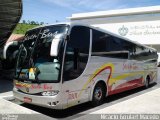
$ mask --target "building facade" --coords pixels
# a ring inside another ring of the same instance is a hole
[[[160,53],[160,6],[151,6],[147,7],[133,8],[116,10],[104,11],[94,12],[84,13],[72,14],[71,18],[70,16],[69,18],[71,22],[79,22],[83,23],[88,24],[95,27],[99,27],[106,30],[114,33],[119,35],[130,39],[131,40],[139,42],[139,43],[147,45],[157,49],[158,53]]]

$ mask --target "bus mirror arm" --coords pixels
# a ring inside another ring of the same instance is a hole
[[[65,40],[68,41],[69,41],[70,38],[69,35],[66,35]]]

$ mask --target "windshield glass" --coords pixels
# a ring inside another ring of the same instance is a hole
[[[66,35],[68,28],[66,25],[51,25],[53,26],[48,26],[35,29],[28,31],[25,36],[24,40],[20,47],[19,53],[16,66],[16,73],[15,77],[22,80],[43,81],[50,81],[55,82],[59,80],[59,77],[62,59],[61,58],[62,54],[61,53],[56,56],[50,56],[51,44],[53,44],[52,41],[56,40],[55,37],[55,36],[60,34],[64,36],[65,35]],[[63,47],[63,45],[61,44],[59,53],[60,52],[62,52],[61,50]]]

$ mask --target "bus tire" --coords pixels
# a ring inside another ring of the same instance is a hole
[[[97,83],[94,89],[92,97],[92,106],[97,106],[103,103],[105,96],[105,88],[103,84],[101,83]]]
[[[145,87],[146,89],[149,88],[150,82],[150,77],[148,76],[147,75],[145,83]]]

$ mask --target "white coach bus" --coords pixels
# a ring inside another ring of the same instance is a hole
[[[139,87],[144,86],[147,88],[151,83],[156,82],[157,76],[157,52],[155,49],[136,43],[124,38],[103,30],[85,25],[77,24],[66,23],[62,24],[43,26],[30,30],[26,33],[25,38],[20,46],[20,48],[17,60],[13,91],[15,98],[28,103],[51,108],[56,109],[65,109],[69,107],[89,101],[92,101],[93,105],[98,105],[102,103],[105,97],[114,94]]]

